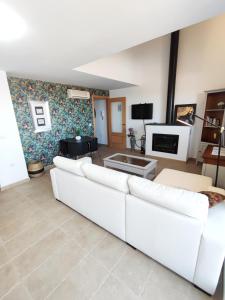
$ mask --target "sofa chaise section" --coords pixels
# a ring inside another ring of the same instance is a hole
[[[163,184],[168,186],[180,188],[188,190],[195,192],[206,191],[211,187],[212,187],[212,178],[207,176],[202,176],[202,175],[185,172],[166,168],[165,167],[158,175],[153,182]]]

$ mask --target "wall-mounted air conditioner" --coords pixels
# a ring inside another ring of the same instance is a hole
[[[88,91],[84,91],[78,90],[69,89],[68,88],[67,93],[68,98],[77,99],[90,99],[90,93]]]

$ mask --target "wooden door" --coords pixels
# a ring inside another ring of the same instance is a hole
[[[118,98],[109,98],[108,101],[108,119],[109,131],[108,129],[109,135],[109,146],[112,147],[120,149],[125,149],[126,147],[126,99],[125,97],[122,97]]]

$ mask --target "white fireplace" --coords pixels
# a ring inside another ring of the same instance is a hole
[[[191,128],[187,126],[165,125],[146,125],[146,155],[156,156],[161,157],[183,161],[187,161],[188,157],[188,154],[190,138]]]

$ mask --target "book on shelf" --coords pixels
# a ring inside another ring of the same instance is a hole
[[[213,155],[218,155],[218,149],[220,148],[216,147],[213,147],[212,154]],[[225,148],[221,148],[220,156],[225,156]]]

